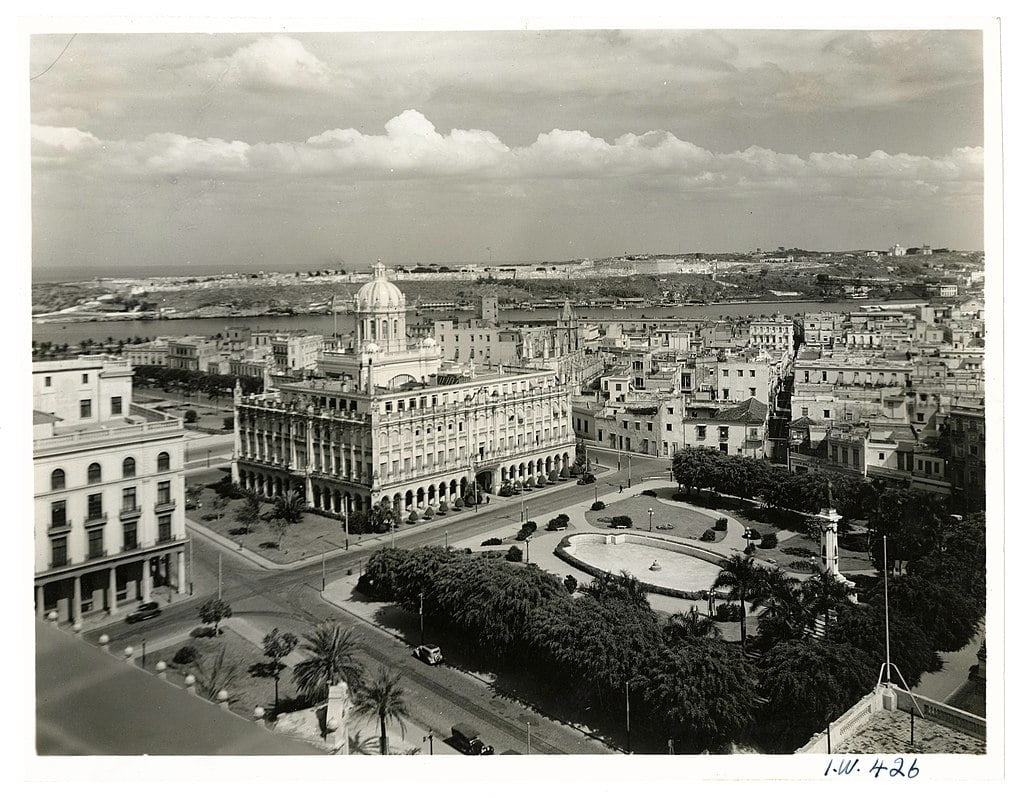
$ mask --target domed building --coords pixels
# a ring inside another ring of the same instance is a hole
[[[411,346],[406,337],[406,296],[387,278],[385,266],[380,262],[355,296],[356,329],[350,345],[323,351],[316,378],[283,383],[260,394],[235,397],[235,450],[232,479],[241,486],[271,498],[298,489],[309,507],[328,514],[365,513],[375,504],[389,508],[400,521],[441,511],[468,493],[496,493],[502,484],[564,478],[574,458],[575,436],[572,429],[570,387],[555,370],[442,361],[441,350],[433,337]]]

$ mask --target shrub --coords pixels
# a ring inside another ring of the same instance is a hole
[[[726,517],[721,517],[716,520],[713,528],[717,531],[726,531],[728,524]]]
[[[575,577],[571,574],[567,574],[564,579],[563,583],[567,591],[571,594],[575,593],[578,588],[578,582]]]
[[[675,501],[685,501],[689,499],[686,493],[680,492],[672,494],[671,499]]]
[[[198,650],[193,646],[187,645],[178,649],[172,659],[173,664],[182,665],[193,663],[198,660],[200,656]]]
[[[818,571],[816,563],[811,560],[798,560],[785,567],[787,570],[801,573],[814,573]]]
[[[633,522],[630,516],[625,515],[613,516],[610,524],[614,527],[627,528],[632,528]]]
[[[473,493],[467,493],[464,499],[464,505],[467,507],[473,507],[477,503]]]
[[[547,481],[552,484],[558,480],[558,472],[554,469],[552,469],[547,476]]]
[[[531,476],[527,480],[524,487],[528,490],[533,488],[536,486],[536,482],[535,478]]]
[[[455,510],[462,510],[464,506],[464,502],[463,502],[462,498],[457,498],[455,501],[453,506]]]
[[[605,509],[606,507],[605,503],[601,501],[595,501],[591,506],[591,511],[600,511]]]
[[[798,557],[808,558],[812,558],[816,556],[815,552],[809,548],[803,547],[790,546],[781,548],[780,551],[783,553]]]
[[[757,550],[756,546],[753,542],[749,542],[745,548],[744,553],[749,556],[755,554]]]
[[[652,489],[645,489],[641,491],[641,495],[646,496],[652,497],[656,497],[657,495],[656,491]]]
[[[560,515],[549,520],[546,526],[547,531],[553,531],[562,530],[566,528],[568,524],[568,516]]]
[[[767,532],[761,539],[760,548],[765,549],[772,549],[776,548],[778,541],[777,534],[774,532]]]
[[[438,507],[438,514],[442,515],[446,514],[448,510],[448,506],[447,502],[442,501]]]
[[[234,431],[234,418],[230,416],[223,419],[223,429],[227,431]]]
[[[407,523],[411,524],[417,522],[419,518],[418,514],[415,509],[414,509],[409,512],[407,519]]]
[[[868,535],[848,535],[840,537],[839,545],[843,548],[849,551],[862,552],[868,551]]]
[[[507,483],[502,485],[497,494],[502,497],[509,497],[513,495],[513,487]]]
[[[716,530],[709,528],[704,531],[701,535],[700,540],[703,542],[714,542],[716,539]]]
[[[547,482],[547,478],[543,474],[539,474],[536,480],[537,487],[544,487]]]
[[[523,562],[523,553],[521,548],[512,545],[505,556],[505,560],[512,562]]]
[[[537,526],[536,522],[528,521],[522,525],[521,529],[517,533],[516,538],[518,541],[522,541],[531,536],[536,532]]]
[[[194,410],[190,409],[185,412],[184,419],[185,423],[190,424],[196,423],[198,419],[198,413]]]
[[[483,541],[481,545],[487,546],[498,545],[502,544],[502,539],[497,537],[492,537]]]
[[[434,511],[432,507],[427,507],[423,515],[424,520],[428,520],[434,517]]]

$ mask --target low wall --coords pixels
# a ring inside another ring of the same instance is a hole
[[[910,693],[900,688],[893,688],[897,698],[897,709],[909,712],[912,708],[920,712],[922,717],[943,726],[961,731],[966,734],[977,739],[986,740],[987,734],[987,728],[986,719],[926,697],[914,694],[912,698]]]
[[[798,754],[828,754],[830,745],[833,751],[845,741],[854,735],[870,721],[875,714],[884,710],[881,690],[876,690],[864,697],[840,717],[829,724],[828,730],[816,733],[808,743],[794,752]]]
[[[612,534],[594,533],[577,533],[563,538],[553,551],[555,555],[572,566],[594,577],[607,573],[602,569],[581,560],[567,550],[569,546],[576,542],[589,543],[603,543],[610,545],[629,543],[680,553],[720,566],[727,561],[726,557],[683,542],[654,536],[631,533],[616,533]],[[693,600],[704,599],[708,597],[708,590],[692,591],[682,590],[649,583],[637,578],[647,592],[678,598]]]

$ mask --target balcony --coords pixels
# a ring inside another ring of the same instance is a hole
[[[176,499],[170,498],[162,501],[158,500],[154,507],[154,511],[159,514],[173,511],[176,505]]]
[[[71,531],[71,525],[67,518],[56,522],[52,522],[48,525],[47,530],[49,535],[57,535],[66,534]]]
[[[106,523],[108,519],[107,513],[95,513],[90,515],[85,518],[84,523],[87,528],[91,527],[100,526]]]
[[[142,512],[141,506],[136,505],[134,506],[125,506],[121,508],[119,515],[119,519],[123,521],[138,518]]]

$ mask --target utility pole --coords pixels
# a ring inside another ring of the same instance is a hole
[[[528,720],[526,723],[527,731],[527,755],[531,755],[531,724]]]
[[[222,600],[222,553],[218,553],[218,600]]]
[[[188,541],[189,555],[189,563],[188,567],[189,579],[189,592],[190,596],[193,595],[194,576],[193,552],[194,544],[191,536]]]
[[[629,685],[630,681],[628,678],[625,682],[626,716],[626,754],[632,754],[630,734],[630,713],[629,690]]]
[[[420,624],[420,645],[424,644],[425,637],[424,632],[424,593],[421,591],[419,596],[420,600],[419,610]]]
[[[326,568],[325,563],[326,541],[324,545],[325,547],[321,554],[322,576],[322,583],[321,592],[323,593],[326,588]]]
[[[627,487],[631,487],[631,455],[627,453]]]

